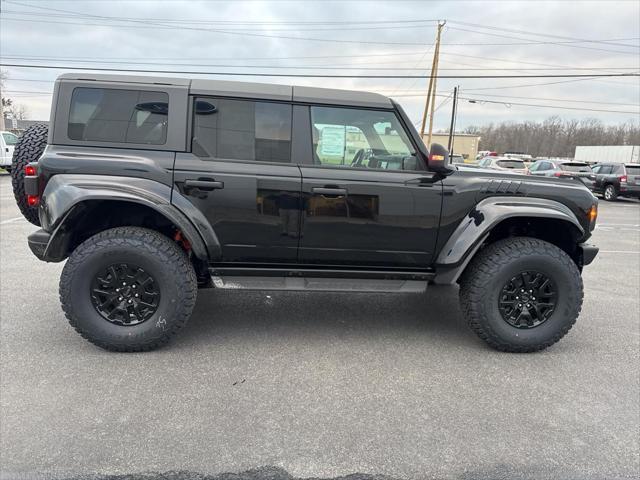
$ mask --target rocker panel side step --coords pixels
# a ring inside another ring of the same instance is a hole
[[[360,271],[348,270],[329,270],[311,269],[305,270],[221,268],[211,268],[211,274],[214,287],[224,289],[267,290],[351,292],[421,293],[426,290],[428,282],[432,277],[432,273],[422,272]]]

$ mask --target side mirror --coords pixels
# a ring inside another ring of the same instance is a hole
[[[403,170],[407,170],[414,171],[419,170],[418,163],[416,156],[408,156],[403,158],[402,163],[402,168]]]
[[[429,150],[428,165],[429,169],[433,171],[446,174],[451,172],[449,154],[448,150],[440,144],[433,143]]]

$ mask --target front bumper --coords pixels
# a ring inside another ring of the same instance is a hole
[[[597,255],[599,251],[599,247],[589,244],[584,243],[577,245],[582,254],[582,265],[589,265],[594,260]]]
[[[28,236],[28,243],[29,247],[34,255],[39,259],[44,261],[47,248],[52,235],[44,230],[40,229],[33,233]]]

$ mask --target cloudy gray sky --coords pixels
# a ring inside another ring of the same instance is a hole
[[[362,75],[423,75],[430,70],[437,20],[447,20],[442,36],[440,75],[539,75],[624,73],[640,72],[640,2],[604,0],[583,2],[561,1],[270,1],[213,1],[105,0],[67,1],[1,0],[0,49],[3,64],[19,64],[180,71]],[[568,118],[596,117],[607,123],[640,120],[640,80],[628,78],[563,78],[439,79],[435,128],[447,128],[452,103],[447,98],[456,84],[461,86],[458,126],[517,120],[540,120],[555,114]],[[202,78],[220,78],[376,91],[396,98],[416,122],[421,118],[427,79],[236,77],[220,75],[197,75]],[[48,119],[53,80],[64,70],[9,67],[0,67],[7,74],[6,95],[27,106],[32,119]]]

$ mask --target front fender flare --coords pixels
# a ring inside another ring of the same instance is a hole
[[[172,191],[170,186],[151,180],[128,177],[64,174],[52,176],[42,195],[39,211],[40,221],[44,230],[52,234],[44,256],[51,261],[58,261],[62,260],[58,244],[64,240],[74,216],[82,209],[82,205],[91,200],[118,201],[132,202],[144,205],[154,210],[166,218],[179,228],[191,244],[196,257],[205,260],[219,257],[221,248],[217,238],[209,223],[200,211],[187,202],[181,202],[181,209],[171,203]]]
[[[479,202],[469,214],[460,222],[439,253],[435,263],[436,270],[442,272],[435,277],[435,283],[451,283],[455,282],[473,256],[496,225],[508,218],[525,217],[550,218],[567,222],[577,229],[581,237],[585,233],[582,226],[572,211],[565,205],[553,200],[540,198],[490,197]]]

